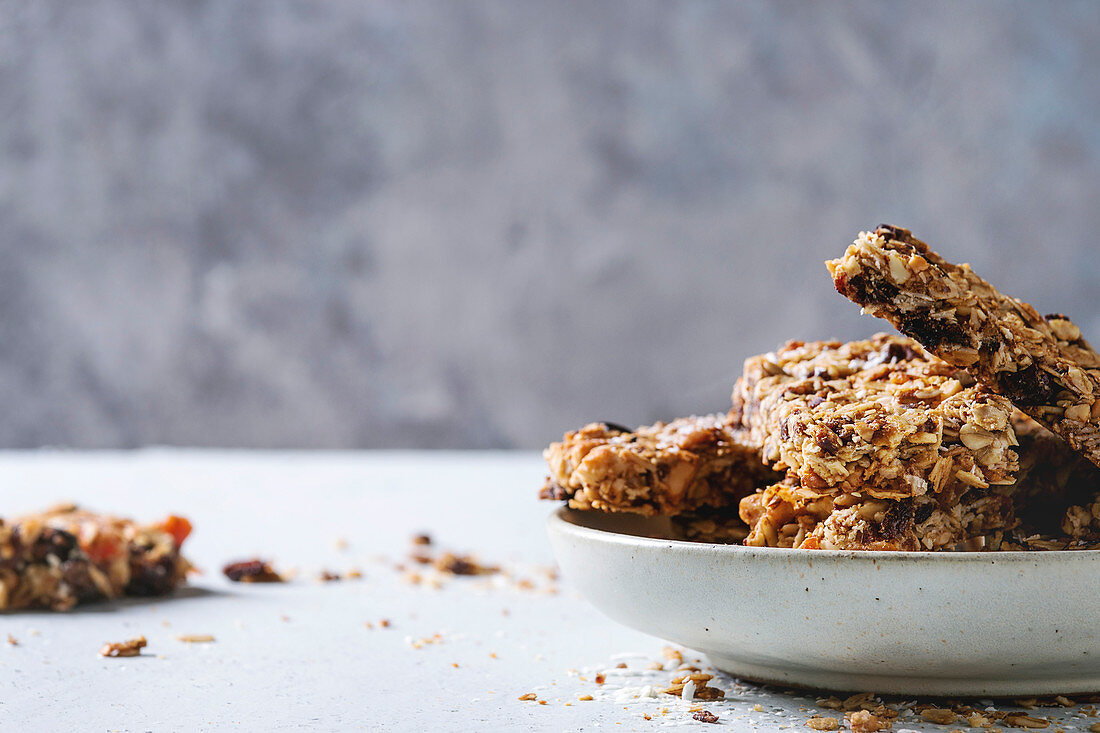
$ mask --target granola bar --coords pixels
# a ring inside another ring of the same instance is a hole
[[[561,442],[551,444],[543,453],[551,471],[539,498],[568,501],[571,508],[638,513],[645,515],[674,515],[704,508],[736,505],[740,498],[776,478],[761,462],[757,447],[723,415],[688,417],[631,430],[606,423],[593,423],[565,435]]]
[[[752,529],[743,543],[750,546],[787,547],[802,549],[883,550],[908,551],[980,548],[987,535],[1011,529],[1015,524],[1012,499],[1007,496],[975,489],[953,503],[943,503],[933,496],[919,496],[897,500],[879,499],[850,494],[824,496],[802,489],[789,479],[742,499],[740,506],[741,517]]]
[[[43,608],[58,611],[69,610],[79,603],[130,596],[150,596],[167,594],[183,582],[190,565],[180,554],[180,546],[191,530],[190,523],[179,517],[170,517],[159,524],[142,526],[132,521],[84,511],[70,504],[7,522],[0,521],[0,610]]]
[[[839,292],[863,307],[864,311],[883,318],[949,363],[967,369],[978,381],[1013,401],[1018,407],[1064,440],[1095,464],[1100,465],[1100,357],[1083,338],[1078,327],[1060,313],[1043,317],[1030,305],[1002,294],[965,265],[950,264],[904,228],[883,225],[873,232],[862,232],[841,258],[826,263]]]
[[[821,495],[858,492],[874,498],[896,499],[935,493],[946,503],[974,488],[1013,485],[1018,465],[1011,415],[1014,409],[1006,399],[975,384],[966,372],[924,352],[912,339],[880,333],[868,340],[841,344],[837,342],[791,342],[775,352],[748,359],[734,398],[740,418],[753,440],[761,443],[764,461],[788,474],[801,487]]]

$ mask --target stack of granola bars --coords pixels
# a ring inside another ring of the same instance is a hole
[[[1070,549],[1100,546],[1100,448],[1100,359],[1065,315],[1041,316],[1029,305],[1003,295],[965,266],[951,265],[904,229],[886,226],[860,236],[840,259],[826,263],[837,290],[872,314],[884,317],[907,336],[881,334],[859,342],[789,342],[774,352],[749,358],[735,387],[729,413],[679,419],[633,430],[606,423],[589,424],[544,451],[551,471],[541,497],[567,501],[572,508],[669,516],[684,538],[772,547],[875,550]]]

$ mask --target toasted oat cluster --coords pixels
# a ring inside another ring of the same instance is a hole
[[[0,524],[0,610],[41,608],[59,611],[69,610],[79,603],[130,596],[151,596],[167,594],[183,582],[191,565],[180,554],[180,546],[192,528],[186,519],[171,517],[156,525],[138,525],[133,521],[85,511],[71,505],[65,505]]]
[[[550,499],[567,499],[571,508],[640,513],[646,515],[675,515],[704,508],[734,505],[744,496],[767,481],[772,473],[762,465],[757,448],[749,442],[746,435],[731,425],[726,415],[710,415],[699,417],[690,417],[631,430],[606,423],[593,423],[565,435],[561,442],[550,445],[543,454],[550,468],[550,475],[540,497]]]
[[[949,263],[905,229],[883,225],[874,232],[863,232],[839,259],[826,263],[837,290],[872,314],[884,318],[950,364],[966,369],[981,383],[1010,399],[1022,410],[1066,441],[1094,464],[1100,465],[1100,357],[1083,338],[1079,328],[1060,313],[1043,317],[1031,305],[1005,295],[970,270],[969,266]]]
[[[976,385],[967,373],[925,353],[913,340],[880,333],[871,339],[844,344],[835,342],[789,343],[776,352],[748,359],[733,399],[753,440],[762,444],[764,462],[789,473],[802,488],[822,494],[857,492],[871,497],[896,499],[933,493],[949,499],[975,488],[1014,484],[1018,463],[1009,401]]]

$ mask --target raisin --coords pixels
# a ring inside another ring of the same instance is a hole
[[[896,241],[907,242],[912,236],[909,230],[894,225],[886,224],[880,224],[877,228],[876,233],[886,236]]]
[[[243,561],[227,564],[223,569],[224,575],[233,582],[259,582],[263,583],[276,582],[283,582],[283,578],[273,570],[269,563],[257,559]]]
[[[570,493],[563,487],[553,481],[548,481],[546,485],[539,491],[539,499],[546,500],[564,500],[570,498]]]
[[[92,578],[89,569],[90,563],[86,560],[71,560],[62,563],[60,567],[62,581],[69,586],[70,593],[80,601],[92,600],[103,595]]]
[[[927,348],[935,349],[942,344],[950,344],[965,345],[966,340],[965,333],[956,321],[932,316],[928,311],[918,311],[903,317],[899,325],[899,330],[918,341]]]
[[[126,594],[136,596],[154,596],[166,594],[172,590],[176,574],[177,562],[175,556],[165,555],[154,561],[150,561],[143,553],[136,552],[131,562],[131,579],[126,588]]]
[[[1000,388],[1002,392],[1018,405],[1032,406],[1052,404],[1054,397],[1054,387],[1051,377],[1045,372],[1033,364],[1022,371],[1001,373],[999,379]]]
[[[900,361],[909,361],[919,357],[918,352],[908,345],[902,344],[895,342],[890,342],[883,350],[882,357],[890,363],[894,363]]]
[[[911,527],[914,516],[912,504],[908,502],[895,502],[886,512],[880,526],[880,530],[883,536],[888,539],[898,539],[907,533]]]
[[[66,562],[79,547],[75,536],[63,530],[52,528],[44,528],[30,547],[31,560],[38,563],[45,562],[48,556],[56,557],[61,562]],[[20,531],[17,526],[16,532]]]
[[[883,279],[868,278],[862,273],[852,278],[840,273],[837,278],[835,284],[839,292],[859,304],[864,305],[874,303],[891,303],[899,293],[899,288]]]
[[[821,430],[815,437],[817,446],[827,455],[837,455],[841,446],[841,440],[834,432],[826,430]]]
[[[914,513],[914,523],[918,524],[922,523],[928,519],[934,511],[935,507],[932,503],[926,503],[917,508]]]

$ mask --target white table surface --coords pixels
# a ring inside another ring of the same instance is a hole
[[[0,644],[0,729],[15,730],[161,731],[222,730],[645,730],[673,726],[713,727],[692,720],[689,705],[669,696],[635,697],[646,688],[668,683],[671,672],[644,669],[661,655],[665,642],[619,626],[601,615],[569,588],[567,578],[555,583],[544,572],[553,562],[543,523],[552,506],[534,500],[544,472],[536,453],[287,453],[150,450],[131,453],[0,453],[0,469],[9,516],[70,499],[91,508],[152,520],[172,511],[190,517],[196,527],[185,552],[204,572],[173,598],[92,605],[67,614],[41,612],[0,614],[0,640],[10,633],[18,645]],[[727,730],[804,729],[816,696],[800,696],[719,677],[728,699],[705,705]],[[424,530],[434,536],[437,548],[476,553],[483,561],[505,566],[507,578],[443,578],[441,588],[411,584],[395,564],[407,562],[410,535]],[[228,583],[219,570],[226,561],[255,557],[271,558],[278,569],[298,571],[284,586]],[[150,642],[140,658],[104,659],[96,654],[102,644],[139,635]],[[345,571],[359,567],[364,579],[321,584],[315,578],[322,570]],[[1084,730],[1098,718],[1060,716],[1062,728]],[[181,634],[213,634],[215,643],[189,645],[176,639]],[[894,730],[948,730],[908,720],[894,725]],[[531,691],[547,704],[516,700]],[[442,640],[418,647],[414,642],[437,634]],[[592,682],[599,670],[607,676],[603,687]]]

